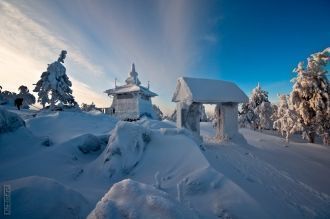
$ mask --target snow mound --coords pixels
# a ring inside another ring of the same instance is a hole
[[[8,111],[4,109],[0,108],[0,133],[11,132],[16,130],[21,127],[24,127],[25,125],[25,124],[24,120],[20,118],[20,116],[14,113]]]
[[[55,144],[64,142],[70,139],[81,135],[90,133],[91,134],[98,135],[105,134],[109,133],[111,129],[113,129],[117,121],[117,119],[108,115],[83,112],[69,112],[65,111],[59,112],[52,112],[46,111],[38,114],[36,118],[33,118],[26,121],[27,127],[31,130],[34,135],[43,137],[48,136]]]
[[[45,218],[53,219],[62,218],[82,218],[86,216],[90,207],[88,203],[80,193],[68,188],[52,179],[38,176],[32,176],[5,182],[2,183],[1,188],[5,185],[9,185],[11,189],[11,212],[10,219],[32,218],[38,219]],[[3,200],[3,192],[0,195],[1,200]]]
[[[211,167],[206,167],[194,171],[179,182],[177,186],[178,191],[181,203],[196,210],[201,218],[235,218],[237,213],[240,212],[240,218],[267,218],[267,216],[259,204],[248,194],[232,181]]]
[[[85,134],[79,137],[80,142],[81,141],[78,145],[79,150],[83,153],[85,154],[97,151],[101,149],[101,143],[99,139],[94,135],[90,134]]]
[[[149,119],[145,117],[136,122],[139,124],[145,127],[152,129],[169,128],[176,128],[176,127],[175,123],[170,122],[166,121],[162,121]]]
[[[108,145],[103,152],[94,163],[94,167],[103,169],[101,170],[107,177],[111,177],[115,175],[120,176],[129,174],[138,164],[142,157],[147,146],[151,140],[151,135],[150,130],[139,125],[133,123],[121,121],[122,122],[118,122],[109,139]]]
[[[159,190],[151,186],[128,179],[126,179],[113,185],[109,192],[98,202],[94,210],[89,214],[88,219],[125,218],[142,218],[146,219],[151,218],[157,218],[161,219],[170,218],[176,219],[185,218],[193,219],[198,217],[194,213],[186,208],[165,192]]]

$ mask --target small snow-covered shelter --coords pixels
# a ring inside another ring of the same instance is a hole
[[[112,96],[113,98],[112,104],[110,108],[111,114],[113,114],[117,117],[122,120],[137,120],[143,116],[147,116],[153,118],[155,117],[152,106],[151,98],[157,96],[157,94],[149,90],[149,85],[146,87],[142,86],[140,81],[138,78],[138,74],[135,70],[135,66],[133,62],[131,71],[129,74],[127,79],[125,80],[126,84],[121,86],[115,86],[115,88],[104,91],[109,95],[107,96]]]
[[[199,136],[200,134],[200,126],[201,104],[216,104],[216,123],[217,125],[216,136],[219,140],[230,139],[234,137],[238,132],[238,104],[243,103],[248,101],[248,97],[236,84],[227,81],[206,79],[184,77],[180,77],[177,81],[176,89],[172,99],[173,102],[176,102],[177,106],[176,113],[177,111],[177,127],[182,128],[183,127],[189,129]]]

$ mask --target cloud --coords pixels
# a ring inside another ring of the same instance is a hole
[[[204,35],[202,38],[203,40],[211,44],[214,44],[218,42],[218,39],[216,35],[214,34],[206,34],[208,35]]]
[[[16,91],[17,87],[22,84],[26,84],[32,90],[32,84],[36,82],[40,76],[40,75],[46,68],[48,63],[56,60],[59,53],[62,49],[67,49],[69,52],[70,61],[74,64],[71,65],[78,65],[82,68],[86,69],[85,74],[90,74],[91,77],[99,77],[105,74],[104,73],[101,67],[94,64],[78,50],[74,48],[63,40],[54,36],[57,36],[27,16],[15,6],[7,2],[2,1],[0,4],[0,22],[1,26],[0,37],[0,52],[1,82],[4,89]],[[82,84],[77,79],[74,87],[78,90],[74,93],[78,96],[92,97],[96,99],[94,102],[100,104],[105,102],[100,100],[103,94],[96,95],[92,92],[84,92],[84,96],[80,94],[79,91],[87,91],[78,86]]]
[[[78,100],[85,102],[94,102],[98,105],[110,104],[107,97],[102,94],[104,90],[113,87],[114,78],[117,78],[119,84],[124,82],[130,69],[131,62],[135,62],[140,79],[144,85],[150,80],[152,90],[160,95],[154,101],[168,114],[174,107],[171,98],[178,77],[193,75],[192,66],[196,57],[200,57],[199,48],[196,46],[204,34],[207,41],[213,42],[217,40],[215,36],[203,33],[198,36],[195,25],[196,21],[205,20],[205,24],[212,25],[218,21],[217,17],[211,24],[207,18],[199,16],[195,12],[201,6],[188,0],[150,1],[65,1],[60,0],[35,2],[31,1],[16,0],[16,1],[0,1],[0,42],[0,61],[5,55],[10,60],[5,63],[0,62],[0,68],[5,68],[8,74],[2,83],[15,87],[22,83],[32,84],[40,77],[40,73],[52,62],[57,58],[61,49],[69,50],[66,64],[69,77],[74,79],[74,93]],[[19,62],[21,66],[15,66],[15,62]],[[21,82],[17,82],[14,78],[20,78]],[[198,22],[200,26],[204,22]]]

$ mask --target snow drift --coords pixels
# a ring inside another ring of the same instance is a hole
[[[128,179],[115,183],[112,187],[98,203],[93,211],[89,214],[88,219],[107,219],[114,218],[118,219],[123,218],[137,218],[152,219],[156,218],[163,219],[180,219],[189,218],[191,219],[198,218],[193,211],[185,207],[165,192],[159,190],[152,186],[141,183]]]
[[[33,118],[26,121],[27,125],[26,125],[36,136],[40,136],[44,137],[47,136],[56,143],[61,143],[66,141],[74,137],[84,134],[106,134],[112,129],[113,129],[118,119],[104,114],[97,114],[90,112],[49,112],[45,111],[38,114],[37,118]]]
[[[9,132],[13,131],[21,127],[24,127],[25,125],[25,124],[24,120],[20,118],[20,116],[12,112],[10,112],[4,109],[0,108],[0,134],[2,133]]]
[[[27,218],[41,219],[46,218],[52,219],[65,218],[69,219],[72,218],[83,218],[87,213],[90,208],[88,203],[82,195],[75,191],[66,187],[63,185],[52,179],[38,176],[27,177],[1,183],[1,187],[8,184],[11,188],[11,213],[10,218],[16,219]],[[0,195],[1,202],[4,199],[3,192]]]
[[[119,121],[112,132],[108,142],[107,146],[103,152],[96,160],[90,168],[101,169],[101,174],[107,178],[117,177],[117,178],[128,174],[136,167],[142,158],[147,146],[151,139],[149,130],[136,124],[127,122]]]

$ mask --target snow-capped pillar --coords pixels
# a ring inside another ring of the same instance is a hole
[[[177,128],[183,128],[184,126],[183,116],[184,106],[185,104],[181,102],[177,102],[176,107],[177,116],[176,117],[176,124]]]
[[[216,114],[217,112],[217,124],[216,137],[220,140],[228,140],[233,138],[238,132],[238,104],[236,103],[220,103],[222,104],[218,104],[216,110],[217,108]]]
[[[222,109],[221,104],[217,104],[215,109],[216,129],[216,139],[220,140],[219,141],[223,139],[223,129],[222,125],[223,127]]]
[[[185,125],[185,127],[189,129],[199,137],[200,135],[200,128],[201,108],[201,104],[199,103],[191,103],[188,108],[187,114],[186,118],[187,117]]]
[[[199,103],[194,103],[178,102],[177,105],[177,118],[176,122],[177,128],[186,128],[192,131],[196,136],[200,137],[200,112],[201,104]]]

